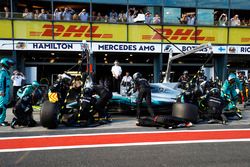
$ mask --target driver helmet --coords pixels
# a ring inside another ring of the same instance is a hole
[[[138,72],[137,72],[133,74],[133,80],[136,80],[142,77],[142,74]]]
[[[182,73],[185,75],[189,74],[188,73],[188,71],[186,70]]]
[[[32,87],[33,86],[36,88],[40,86],[40,85],[37,81],[33,81],[32,83]]]
[[[0,64],[5,67],[9,69],[11,67],[15,64],[14,61],[8,58],[3,58],[2,60],[1,58]]]
[[[230,82],[231,84],[235,82],[236,76],[234,73],[230,73],[228,77],[229,84]]]

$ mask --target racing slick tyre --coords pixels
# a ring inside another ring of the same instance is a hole
[[[190,122],[196,123],[198,119],[198,107],[192,104],[188,103],[177,103],[173,104],[172,112],[172,116],[178,118],[183,119],[187,121],[192,121]]]
[[[45,101],[43,104],[42,109],[41,107],[40,120],[41,124],[43,127],[47,127],[49,129],[53,129],[57,128],[58,124],[57,117],[57,105],[56,103],[52,103],[49,101]]]

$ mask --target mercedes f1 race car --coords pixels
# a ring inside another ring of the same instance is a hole
[[[151,88],[151,96],[152,106],[154,110],[154,111],[158,111],[167,113],[169,112],[170,113],[172,109],[172,105],[176,102],[177,97],[180,95],[182,90],[178,87],[178,83],[152,83],[150,84]],[[113,110],[123,112],[131,111],[136,109],[136,99],[138,92],[133,93],[131,94],[127,93],[128,88],[121,86],[121,94],[116,93],[118,92],[113,92],[113,96],[109,104],[109,110]],[[147,102],[143,102],[143,106],[145,107]]]

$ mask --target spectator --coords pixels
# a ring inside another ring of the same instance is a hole
[[[181,25],[182,24],[187,24],[187,15],[185,13],[181,15],[181,18],[177,17]]]
[[[28,8],[25,8],[24,11],[23,15],[22,15],[24,19],[32,19],[33,17],[33,16],[32,12],[29,12]]]
[[[75,12],[71,7],[67,8],[69,7],[65,7],[65,9],[63,13],[62,12],[63,20],[68,21],[72,20],[72,18]]]
[[[77,20],[79,20],[79,16],[75,13],[75,15],[74,13],[72,19],[76,21]]]
[[[152,23],[152,16],[150,12],[148,10],[145,14],[145,23],[150,24]]]
[[[224,13],[223,12],[219,18],[219,26],[226,26],[227,20],[227,15]]]
[[[243,19],[241,23],[242,23],[243,26],[248,26],[248,24],[249,24],[247,19]]]
[[[12,74],[11,79],[13,83],[13,101],[15,105],[16,102],[17,92],[20,87],[21,89],[23,81],[26,79],[23,73],[18,71],[19,70],[15,70],[13,73],[13,76]]]
[[[82,9],[82,10],[78,15],[81,21],[86,22],[88,21],[88,14],[85,9]]]
[[[134,17],[133,19],[134,10],[133,12],[132,8],[130,8],[126,15],[127,15],[127,19],[128,23],[133,23],[134,21]]]
[[[240,26],[241,23],[239,18],[238,15],[236,15],[232,18],[231,19],[231,26]]]
[[[109,20],[108,15],[105,15],[104,18],[104,22],[107,22],[105,23],[109,22]]]
[[[48,15],[43,8],[42,10],[41,8],[41,13],[39,14],[38,19],[43,20],[48,20]]]
[[[4,18],[10,18],[10,13],[8,7],[4,7],[4,13],[5,11],[4,16]]]
[[[110,23],[116,23],[117,21],[116,17],[114,16],[116,15],[112,15],[109,20]]]
[[[36,9],[34,15],[34,19],[37,19],[35,20],[39,19],[39,16],[40,14],[38,9]]]
[[[122,70],[121,66],[119,66],[119,62],[116,60],[115,59],[114,65],[111,70],[113,78],[113,92],[117,92],[120,93],[120,85]]]
[[[95,21],[96,19],[96,11],[92,11],[92,21]]]
[[[141,9],[137,14],[136,18],[134,18],[134,22],[140,23],[144,23],[145,21],[145,15]]]
[[[160,21],[160,17],[158,13],[157,12],[153,18],[152,22],[154,23],[152,24],[160,24],[161,20]]]
[[[54,20],[61,20],[62,18],[62,13],[63,13],[61,8],[56,8],[54,12]]]
[[[122,9],[121,13],[119,13],[118,17],[118,21],[121,22],[126,22],[127,18],[126,19],[126,15]]]
[[[100,22],[104,22],[104,18],[102,16],[100,12],[98,12],[96,18],[96,20],[94,21]]]
[[[129,11],[127,15],[127,19],[128,23],[133,23],[134,21],[133,15],[133,11]]]
[[[113,8],[109,15],[110,19],[111,18],[113,17],[116,21],[118,17],[118,16],[117,12],[113,11],[115,10]]]
[[[195,25],[196,19],[195,13],[193,12],[185,14],[187,15],[186,18],[187,16],[186,20],[187,18],[187,25]]]

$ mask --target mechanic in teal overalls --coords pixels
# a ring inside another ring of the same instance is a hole
[[[37,123],[36,122],[33,118],[33,109],[32,105],[36,103],[42,96],[41,91],[37,88],[41,85],[36,81],[33,81],[31,85],[27,85],[19,89],[17,93],[18,99],[18,100],[14,107],[13,108],[13,113],[15,116],[12,121],[11,124],[11,128],[15,129],[15,125],[32,127],[36,126]]]
[[[236,91],[237,87],[239,90],[241,94],[242,92],[242,85],[239,80],[234,73],[230,73],[227,80],[225,80],[221,89],[221,97],[225,99],[228,103],[229,102],[225,109],[226,110],[236,110],[236,115],[240,118],[242,118],[241,112],[236,107],[238,99],[238,95]]]
[[[14,61],[10,59],[6,58],[2,58],[4,59],[1,59],[0,63],[2,67],[0,71],[0,126],[7,126],[8,124],[6,121],[5,123],[6,113],[7,106],[10,102],[10,94],[11,78],[9,70],[14,64]]]
[[[33,81],[31,85],[23,86],[26,88],[22,91],[21,92],[22,88],[18,89],[21,90],[17,92],[17,96],[20,98],[23,98],[24,96],[31,95],[40,85],[37,81]]]

